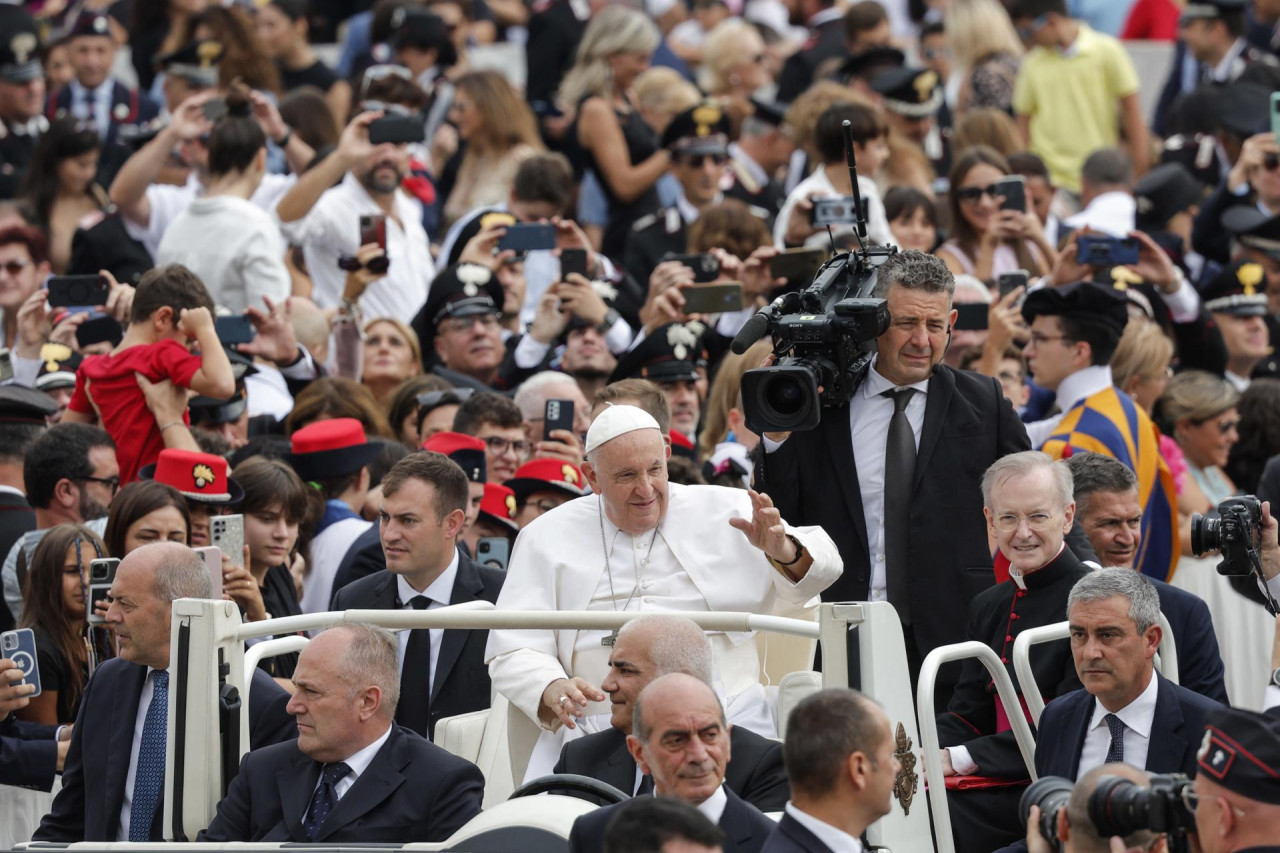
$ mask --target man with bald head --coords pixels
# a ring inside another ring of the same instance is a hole
[[[297,721],[298,739],[248,753],[208,829],[200,834],[198,841],[229,842],[397,843],[443,841],[480,811],[484,781],[478,767],[436,746],[393,721],[400,691],[396,636],[386,629],[359,623],[334,626],[318,634],[302,651],[293,678],[297,689],[288,706]]]
[[[1117,777],[1131,781],[1143,788],[1149,787],[1148,775],[1143,771],[1123,763],[1113,762],[1093,768],[1078,780],[1072,791],[1066,808],[1059,811],[1056,834],[1062,853],[1108,853],[1112,848],[1110,838],[1101,836],[1089,814],[1089,799],[1104,777]],[[1122,838],[1126,850],[1137,849],[1151,853],[1166,853],[1165,837],[1143,828]],[[1040,808],[1033,805],[1027,820],[1027,850],[1038,851],[1049,850],[1047,841],[1040,834]]]
[[[85,687],[65,765],[62,788],[32,839],[44,841],[161,841],[169,681],[171,605],[178,598],[212,598],[211,582],[201,556],[185,546],[171,541],[145,545],[129,553],[118,566],[109,594],[110,605],[105,618],[117,637],[118,657],[101,663]],[[255,670],[249,693],[251,748],[256,748],[296,738],[296,730],[285,709],[289,696],[263,670]]]
[[[632,732],[627,737],[627,748],[640,770],[653,778],[655,796],[675,797],[693,805],[725,833],[724,853],[758,853],[775,826],[771,820],[724,786],[725,769],[731,758],[730,728],[717,695],[703,680],[681,673],[660,676],[639,692],[634,702]],[[617,804],[588,813],[576,820],[570,834],[570,853],[599,853],[603,848],[605,828],[618,808]]]
[[[498,609],[626,611],[738,611],[791,614],[815,598],[840,575],[842,564],[830,537],[818,527],[794,528],[786,524],[767,495],[730,488],[668,484],[668,449],[657,421],[638,407],[616,404],[605,408],[588,429],[583,472],[593,492],[548,511],[524,528],[515,542],[506,582],[497,601]],[[491,630],[486,655],[494,687],[544,731],[529,761],[526,779],[547,775],[558,758],[567,730],[600,732],[611,725],[604,694],[598,686],[607,674],[609,654],[616,637],[605,631]],[[770,737],[776,732],[759,679],[760,668],[755,645],[748,637],[711,634],[715,665],[730,720]]]
[[[620,630],[609,659],[609,673],[600,686],[612,702],[610,728],[567,742],[553,771],[587,776],[610,784],[627,794],[639,795],[653,791],[653,778],[642,774],[628,751],[626,738],[631,732],[635,697],[654,679],[676,671],[712,684],[712,646],[703,631],[692,620],[673,614],[652,614],[635,617]],[[729,731],[733,760],[726,765],[725,785],[762,812],[782,811],[790,790],[783,762],[781,744],[738,725]]]

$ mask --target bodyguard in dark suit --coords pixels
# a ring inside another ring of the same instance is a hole
[[[762,853],[831,853],[863,850],[859,840],[869,825],[890,812],[893,783],[900,769],[890,722],[883,709],[871,699],[849,689],[827,689],[805,698],[792,712],[787,723],[784,749],[793,795],[781,819],[767,841]]]
[[[728,729],[719,699],[705,682],[680,672],[657,677],[636,697],[632,735],[628,736],[628,747],[641,771],[653,776],[655,796],[677,797],[691,804],[719,826],[725,834],[724,853],[759,853],[775,824],[723,785],[725,768],[731,757]],[[577,819],[569,837],[571,853],[600,853],[604,848],[605,828],[618,806],[600,808]]]
[[[170,603],[177,598],[211,598],[212,588],[202,559],[184,545],[167,542],[147,545],[132,552],[119,564],[111,590],[112,601],[106,617],[118,638],[119,656],[100,665],[85,688],[66,760],[62,788],[32,839],[48,841],[161,841],[169,676]],[[298,732],[285,709],[289,695],[261,671],[255,672],[249,693],[252,749],[292,739]]]
[[[35,686],[22,683],[23,673],[8,659],[0,658],[0,784],[46,791],[51,789],[56,771],[61,770],[68,746],[70,731],[66,732],[62,740],[57,739],[61,727],[18,720],[13,713],[31,703],[28,694]]]
[[[768,491],[784,517],[798,524],[820,525],[833,536],[846,570],[822,595],[828,601],[889,600],[902,618],[913,682],[923,657],[936,646],[963,641],[970,601],[994,581],[978,485],[984,471],[999,457],[1031,447],[1024,428],[995,380],[941,365],[956,315],[951,306],[954,278],[937,257],[910,250],[893,256],[880,267],[876,295],[886,297],[893,322],[877,340],[878,354],[847,405],[824,410],[817,429],[785,441],[786,433],[767,436],[757,482]],[[937,695],[945,696],[950,682],[944,669]],[[904,394],[897,404],[882,394]]]
[[[323,843],[433,842],[445,840],[480,811],[484,781],[479,769],[392,722],[399,688],[394,634],[366,624],[339,625],[320,634],[303,650],[293,679],[299,687],[288,708],[297,718],[299,739],[248,753],[208,829],[200,834],[198,841],[308,842]]]
[[[383,498],[379,527],[388,571],[367,576],[342,588],[334,595],[332,609],[429,609],[472,601],[496,602],[504,577],[501,571],[477,564],[456,549],[469,499],[468,481],[460,466],[440,453],[421,452],[402,459],[382,480]],[[397,724],[429,738],[440,718],[489,708],[491,691],[488,669],[484,662],[487,630],[435,629],[399,633],[402,697],[396,711]]]
[[[712,676],[712,649],[706,635],[694,622],[676,614],[653,614],[636,617],[620,629],[611,650],[609,674],[600,685],[611,699],[611,727],[567,742],[552,772],[582,775],[601,780],[629,794],[644,795],[653,791],[653,779],[638,774],[636,763],[627,746],[627,735],[631,733],[635,696],[654,679],[672,672],[681,672],[710,684]],[[790,792],[779,742],[761,736],[739,725],[729,730],[732,759],[727,763],[724,780],[728,789],[762,812],[782,811]],[[582,794],[582,798],[604,803]]]

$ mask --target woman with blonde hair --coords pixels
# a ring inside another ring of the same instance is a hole
[[[1011,113],[1013,92],[1023,50],[1022,44],[1006,10],[999,0],[952,0],[946,7],[944,22],[947,38],[959,73],[963,75],[955,110],[959,115],[973,107],[991,107]]]
[[[398,386],[405,380],[422,372],[421,348],[417,334],[401,320],[390,317],[380,317],[369,321],[364,328],[364,334],[361,383],[371,391],[380,404],[387,405]]]
[[[771,350],[771,341],[762,339],[741,355],[726,354],[709,389],[704,410],[703,428],[698,438],[698,458],[703,461],[724,456],[736,459],[741,464],[758,445],[760,437],[746,427],[741,391],[742,378],[746,371],[758,367]],[[725,454],[725,444],[737,444],[741,450]]]
[[[507,202],[517,169],[528,157],[542,150],[535,117],[526,103],[500,72],[489,70],[466,73],[456,81],[454,95],[448,114],[461,142],[465,144],[455,156],[457,163],[455,176],[444,207],[445,227],[476,208],[502,204]]]
[[[720,23],[709,33],[703,47],[703,63],[699,72],[699,83],[709,96],[744,100],[774,80],[767,64],[768,58],[764,41],[753,25],[739,18],[730,18]]]
[[[1012,154],[1026,150],[1026,144],[1018,127],[1009,114],[993,107],[974,107],[965,112],[955,124],[952,137],[953,151],[962,152],[978,145],[984,145],[1007,157]]]
[[[1111,359],[1113,384],[1131,398],[1150,415],[1156,402],[1164,393],[1172,376],[1171,363],[1174,353],[1174,343],[1155,322],[1141,320],[1128,323]]]
[[[640,217],[657,211],[660,206],[655,184],[666,172],[671,158],[660,146],[657,134],[644,121],[634,106],[631,89],[638,76],[647,69],[653,50],[659,45],[660,35],[652,21],[642,13],[619,5],[609,5],[593,16],[582,37],[574,65],[566,75],[559,91],[560,108],[574,117],[567,133],[567,152],[579,178],[588,168],[598,176],[610,209],[600,248],[607,256],[621,257],[631,225]]]
[[[636,78],[633,88],[635,106],[646,123],[660,136],[676,115],[697,105],[701,99],[701,94],[696,86],[686,80],[676,70],[666,67],[651,67]]]

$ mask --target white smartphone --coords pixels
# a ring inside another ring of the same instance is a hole
[[[229,557],[230,561],[236,565],[242,565],[244,561],[244,540],[243,517],[240,513],[231,515],[215,516],[210,519],[210,534],[212,544]]]

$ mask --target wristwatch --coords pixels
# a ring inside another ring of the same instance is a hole
[[[1270,684],[1275,687],[1280,688],[1280,668],[1276,668],[1273,672],[1271,676]]]

